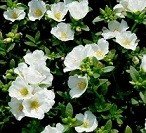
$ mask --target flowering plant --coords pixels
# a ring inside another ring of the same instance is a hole
[[[0,27],[0,116],[0,133],[6,133],[10,132],[21,133],[80,133],[84,132],[103,133],[146,133],[146,50],[145,46],[146,30],[146,0],[119,0],[115,1],[109,0],[45,0],[32,0],[28,1],[20,0],[1,0],[0,5],[1,24]]]

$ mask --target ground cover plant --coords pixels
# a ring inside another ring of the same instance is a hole
[[[146,54],[146,0],[65,0],[32,0],[28,1],[24,0],[1,0],[0,3],[0,91],[0,133],[6,133],[10,132],[19,133],[74,133],[78,132],[107,133],[146,133],[146,125],[145,121],[146,117]]]

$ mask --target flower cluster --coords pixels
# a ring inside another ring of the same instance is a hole
[[[146,49],[144,44],[146,36],[145,32],[146,18],[146,0],[120,0],[112,1],[108,0],[102,1],[90,0],[50,0],[52,1],[34,0],[27,1],[21,0],[5,0],[4,5],[0,6],[4,11],[2,14],[3,17],[2,26],[0,26],[0,58],[0,66],[3,70],[0,69],[0,103],[5,104],[0,107],[0,120],[2,119],[0,126],[1,132],[17,119],[21,123],[20,126],[25,125],[17,132],[44,133],[71,133],[78,132],[114,133],[123,132],[128,133],[141,131],[143,133],[146,131],[146,117],[145,113],[141,112],[142,116],[136,117],[140,112],[137,108],[146,111]],[[23,123],[22,117],[26,117],[27,125]],[[4,33],[10,29],[11,26],[11,31]],[[106,5],[104,9],[100,7]],[[5,97],[5,93],[9,98]]]
[[[11,106],[11,111],[16,118],[16,119],[20,120],[25,116],[41,119],[43,119],[45,113],[49,111],[51,109],[55,102],[54,100],[55,96],[54,92],[51,90],[47,90],[47,87],[51,86],[53,78],[52,74],[50,73],[50,69],[46,66],[46,62],[47,58],[44,54],[43,51],[36,50],[32,53],[27,53],[24,57],[25,62],[21,63],[19,63],[17,68],[14,69],[14,72],[18,75],[15,81],[13,81],[8,91],[9,91],[9,96],[11,97],[11,101],[9,103],[10,108]]]
[[[129,28],[126,21],[122,20],[120,24],[119,22],[115,20],[116,21],[112,21],[108,23],[108,28],[110,29],[104,28],[103,31],[102,36],[106,39],[108,39],[115,38],[115,42],[116,42],[122,46],[123,47],[127,49],[135,50],[137,45],[138,45],[138,42],[136,34],[131,32],[132,31],[127,31],[128,27]]]
[[[98,124],[97,119],[96,121],[96,117],[91,111],[87,111],[83,113],[85,114],[84,115],[80,113],[75,116],[76,119],[82,122],[83,123],[79,126],[76,126],[75,129],[78,133],[87,132],[91,132],[95,130],[97,128]],[[45,127],[45,129],[40,133],[50,133],[48,132],[55,133],[64,133],[65,130],[63,125],[59,123],[58,124],[57,122],[56,127],[52,127],[49,125]]]
[[[98,60],[102,60],[106,55],[109,51],[109,44],[104,38],[98,40],[98,44],[92,43],[93,44],[88,44],[84,46],[81,45],[77,46],[69,53],[67,55],[65,58],[64,63],[65,65],[64,72],[72,71],[77,69],[81,69],[81,65],[83,60],[88,57],[90,58],[94,57]],[[88,77],[86,76],[74,75],[69,77],[68,84],[69,88],[71,88],[70,93],[69,93],[72,98],[77,98],[81,96],[86,90],[88,87]]]
[[[29,10],[28,13],[28,19],[31,21],[39,20],[44,16],[46,15],[47,17],[59,22],[58,25],[52,28],[51,33],[53,35],[57,38],[62,41],[66,41],[73,40],[74,38],[74,32],[72,29],[71,25],[66,23],[60,22],[66,20],[64,18],[68,11],[73,19],[78,20],[84,18],[89,11],[88,2],[87,0],[83,0],[79,2],[75,1],[68,3],[64,2],[60,2],[50,5],[51,10],[47,10],[46,6],[47,6],[45,2],[41,0],[33,0],[28,3]],[[17,7],[13,7],[15,8],[8,8],[7,11],[5,11],[3,15],[5,19],[9,20],[13,22],[17,20],[21,20],[25,18],[26,14],[23,8]],[[83,10],[80,10],[81,9]]]

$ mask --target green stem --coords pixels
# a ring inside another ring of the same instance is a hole
[[[131,32],[134,32],[136,29],[137,23],[134,23],[131,29]]]

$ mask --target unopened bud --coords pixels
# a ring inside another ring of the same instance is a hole
[[[8,43],[13,42],[13,39],[11,38],[7,38],[3,40],[5,42],[3,43]]]

